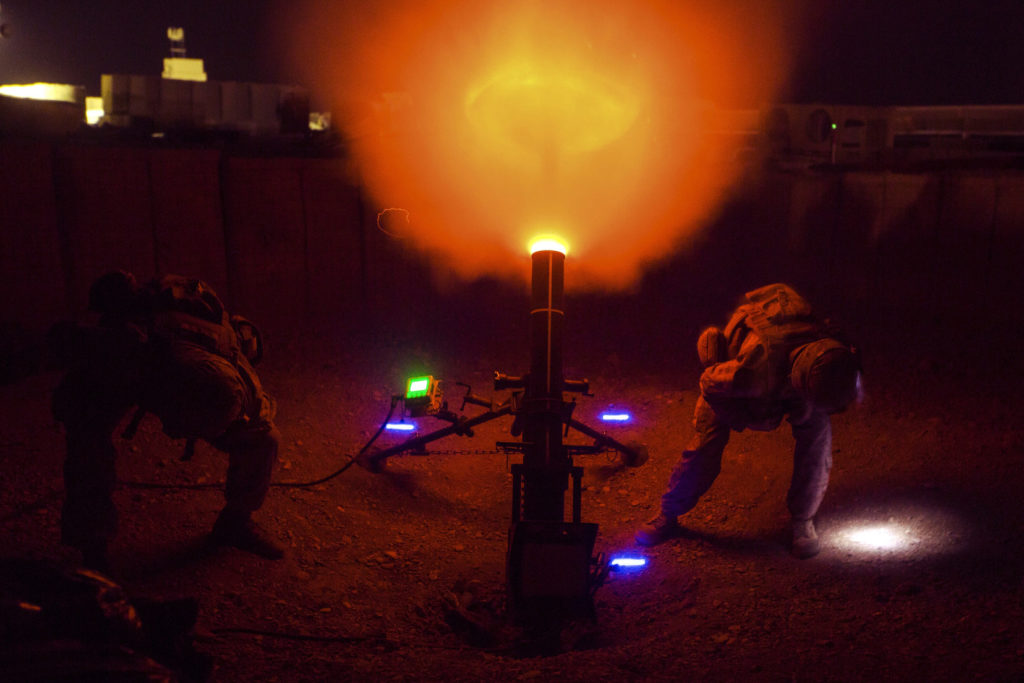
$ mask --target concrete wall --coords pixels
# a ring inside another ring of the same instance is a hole
[[[82,317],[90,281],[110,268],[127,268],[143,278],[159,272],[174,272],[206,278],[235,311],[249,316],[273,332],[317,323],[363,325],[395,315],[410,328],[430,323],[438,298],[432,296],[427,261],[374,229],[375,213],[341,159],[237,157],[221,150],[36,143],[0,140],[0,282],[3,286],[0,323],[42,330],[59,317]],[[949,170],[917,174],[879,172],[768,173],[755,179],[722,213],[696,250],[671,257],[650,272],[641,290],[647,307],[678,307],[681,301],[705,301],[719,313],[745,289],[778,280],[793,282],[815,298],[862,311],[904,311],[923,318],[973,315],[980,300],[1000,302],[1021,289],[1024,258],[1024,171]]]

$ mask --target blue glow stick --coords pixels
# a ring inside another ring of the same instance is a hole
[[[644,568],[647,564],[647,558],[643,557],[615,557],[610,560],[610,564],[613,569],[628,570],[634,570]]]

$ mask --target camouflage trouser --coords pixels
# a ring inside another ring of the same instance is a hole
[[[61,405],[59,418],[65,425],[67,449],[64,467],[65,495],[61,522],[62,542],[81,549],[106,545],[117,531],[117,513],[112,497],[116,482],[116,448],[113,442],[113,433],[132,405],[127,399],[102,394],[69,376],[57,391]],[[226,509],[246,514],[261,507],[269,488],[272,469],[277,457],[280,435],[272,421],[256,420],[233,423],[224,434],[208,441],[216,448],[228,454],[229,460],[225,489]]]
[[[711,486],[720,472],[722,456],[729,439],[731,429],[721,421],[703,398],[699,398],[695,409],[694,424],[696,431],[670,475],[669,483],[661,501],[661,511],[669,517],[681,515],[692,509]],[[828,414],[811,411],[798,419],[791,415],[789,419],[795,440],[793,474],[787,497],[788,508],[794,519],[810,519],[814,517],[823,499],[828,483],[832,463],[831,422]]]
[[[226,508],[234,512],[247,514],[261,507],[269,490],[273,467],[277,459],[280,438],[280,434],[273,422],[254,420],[233,424],[225,434],[210,441],[211,445],[228,454],[229,458],[225,489]]]

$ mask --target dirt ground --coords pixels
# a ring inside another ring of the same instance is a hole
[[[429,457],[397,456],[380,475],[356,467],[313,487],[275,487],[257,518],[288,550],[277,563],[232,550],[204,553],[203,540],[223,501],[217,489],[119,487],[121,530],[112,551],[113,575],[134,598],[195,597],[200,607],[196,647],[214,658],[213,681],[864,680],[1012,681],[1024,678],[1024,590],[1020,499],[1024,458],[1022,364],[1013,333],[997,338],[923,326],[859,325],[866,352],[866,401],[834,420],[835,469],[818,520],[824,550],[813,560],[794,560],[784,546],[792,439],[787,430],[733,435],[718,482],[684,522],[687,535],[648,550],[633,543],[636,526],[654,514],[668,474],[689,434],[698,371],[691,334],[704,320],[668,324],[654,319],[623,327],[570,312],[565,376],[589,378],[594,397],[580,397],[575,416],[591,426],[608,406],[628,408],[636,417],[628,427],[600,427],[620,440],[644,442],[652,455],[642,468],[624,468],[610,455],[578,456],[584,473],[583,520],[599,524],[597,552],[642,552],[651,562],[642,573],[613,573],[595,595],[596,620],[566,624],[556,653],[534,654],[523,647],[523,634],[504,618],[505,555],[511,508],[510,456],[495,452],[495,440],[508,440],[509,417],[435,443]],[[260,376],[277,401],[283,441],[276,482],[309,482],[338,470],[373,435],[407,374],[426,371],[500,399],[491,382],[495,370],[519,375],[528,365],[525,320],[499,328],[461,324],[454,313],[429,334],[361,335],[349,330],[270,341]],[[62,434],[48,413],[48,396],[59,377],[46,373],[0,389],[3,555],[73,565],[76,555],[59,545]],[[202,443],[189,463],[179,460],[182,444],[163,437],[156,418],[148,418],[133,441],[119,443],[121,481],[211,485],[223,480],[225,457]],[[860,530],[887,527],[895,541],[858,541]],[[392,446],[397,438],[384,433],[375,445]],[[425,418],[420,433],[445,425]]]

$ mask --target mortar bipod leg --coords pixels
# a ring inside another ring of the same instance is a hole
[[[624,444],[611,437],[601,433],[586,425],[570,417],[566,422],[567,426],[572,428],[594,439],[598,445],[616,450],[620,453],[624,465],[631,467],[637,467],[644,464],[648,458],[648,452],[646,446],[638,443],[633,443],[629,445]]]

